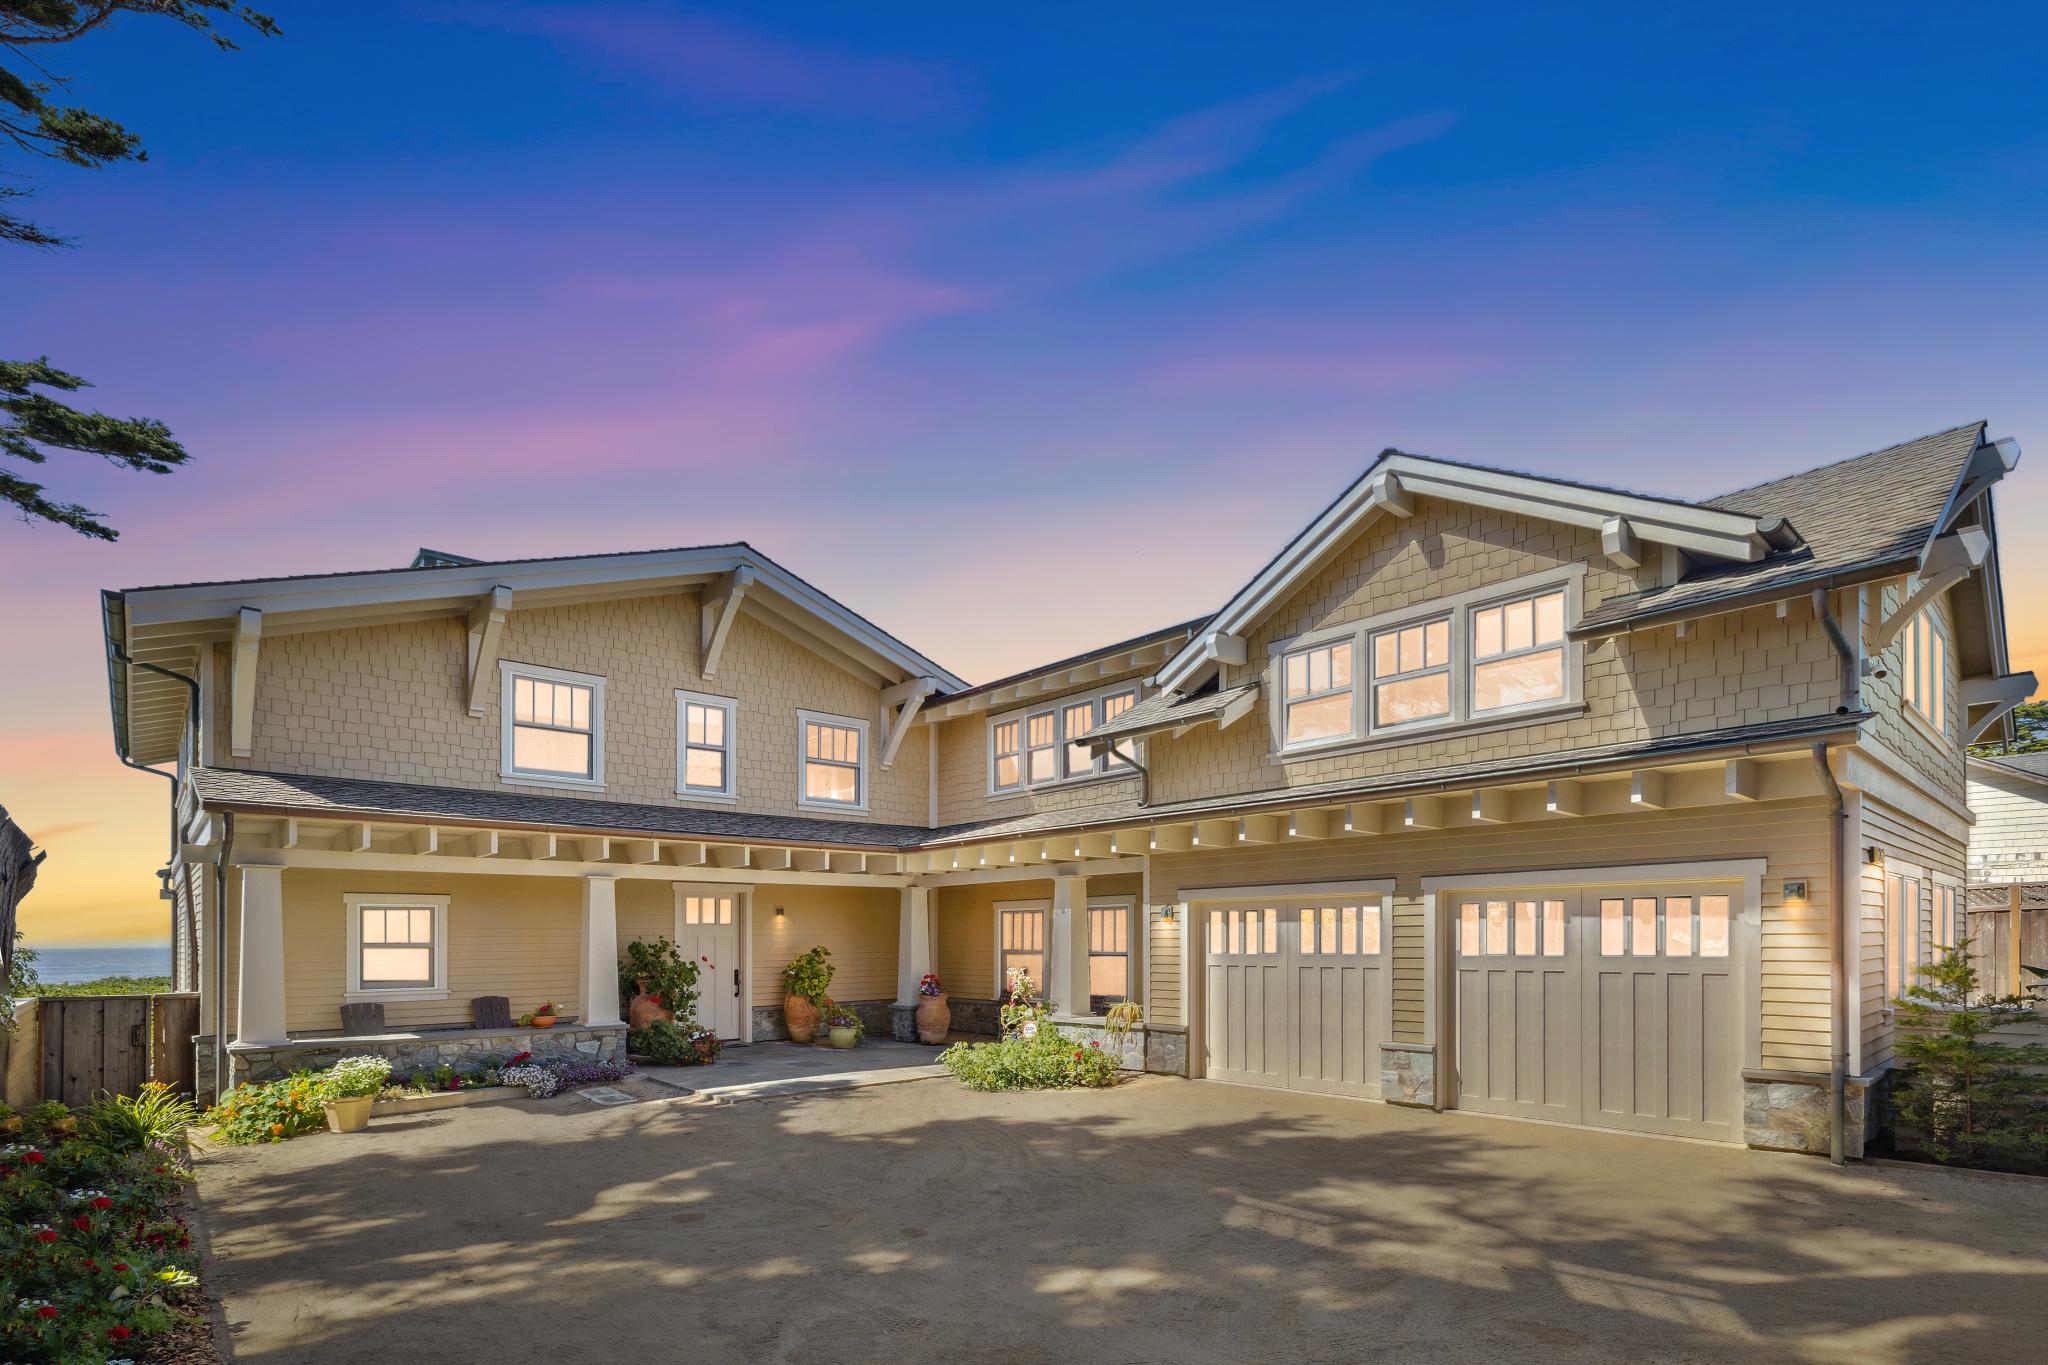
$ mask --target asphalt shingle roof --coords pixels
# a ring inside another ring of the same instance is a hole
[[[1205,719],[1218,713],[1242,697],[1258,691],[1260,684],[1255,682],[1186,698],[1167,692],[1160,692],[1138,702],[1120,715],[1087,732],[1083,739],[1111,739],[1148,733]]]
[[[1714,564],[1697,569],[1673,586],[1610,598],[1587,611],[1574,635],[1599,635],[1643,619],[1661,617],[1756,593],[1793,588],[1837,574],[1897,565],[1919,557],[1972,451],[1981,441],[1985,425],[1981,420],[1800,473],[1703,500],[1702,505],[1760,518],[1785,517],[1806,541],[1802,547],[1752,563]]]
[[[2035,753],[1994,755],[1972,755],[1970,761],[2017,774],[2039,782],[2048,783],[2048,751]]]

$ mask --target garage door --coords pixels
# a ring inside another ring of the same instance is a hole
[[[1246,905],[1207,907],[1206,999],[1208,1074],[1212,1079],[1377,1099],[1381,1095],[1379,1054],[1388,1006],[1390,933],[1383,898],[1308,897]]]
[[[1619,1129],[1739,1141],[1741,1024],[1736,895],[1726,885],[1457,893],[1448,897],[1457,958],[1457,1104],[1471,1110]]]

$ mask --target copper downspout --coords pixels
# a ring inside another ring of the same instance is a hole
[[[1828,794],[1830,807],[1829,873],[1831,910],[1828,931],[1830,986],[1830,1161],[1837,1166],[1846,1165],[1846,1080],[1848,1065],[1848,1002],[1849,978],[1844,957],[1847,934],[1844,920],[1849,911],[1846,878],[1842,875],[1845,859],[1846,801],[1830,765],[1827,743],[1815,742],[1811,752],[1817,773]],[[1824,587],[1813,590],[1813,611],[1842,660],[1842,702],[1837,714],[1860,710],[1859,658],[1831,612],[1828,590]]]

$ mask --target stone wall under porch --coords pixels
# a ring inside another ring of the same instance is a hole
[[[526,1051],[539,1061],[625,1061],[625,1027],[621,1025],[499,1030],[450,1029],[369,1035],[308,1037],[274,1045],[231,1045],[228,1052],[232,1085],[276,1080],[298,1070],[327,1068],[345,1056],[380,1055],[391,1059],[394,1074],[403,1075],[447,1065],[459,1072],[480,1070],[488,1060],[502,1061]],[[213,1037],[195,1038],[199,1088],[205,1093],[213,1081]]]

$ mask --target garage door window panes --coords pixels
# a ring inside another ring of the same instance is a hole
[[[1728,957],[1730,952],[1730,898],[1725,895],[1649,896],[1603,898],[1599,903],[1601,956],[1606,957]]]
[[[1378,904],[1345,904],[1302,908],[1299,912],[1300,953],[1304,956],[1346,956],[1364,954],[1376,955],[1382,951],[1382,910]]]
[[[1565,908],[1562,900],[1504,899],[1462,902],[1459,911],[1459,940],[1461,956],[1563,957],[1565,950]]]
[[[1265,956],[1279,954],[1279,911],[1275,906],[1261,909],[1218,909],[1211,912],[1209,924],[1209,949],[1212,954],[1236,956]]]

